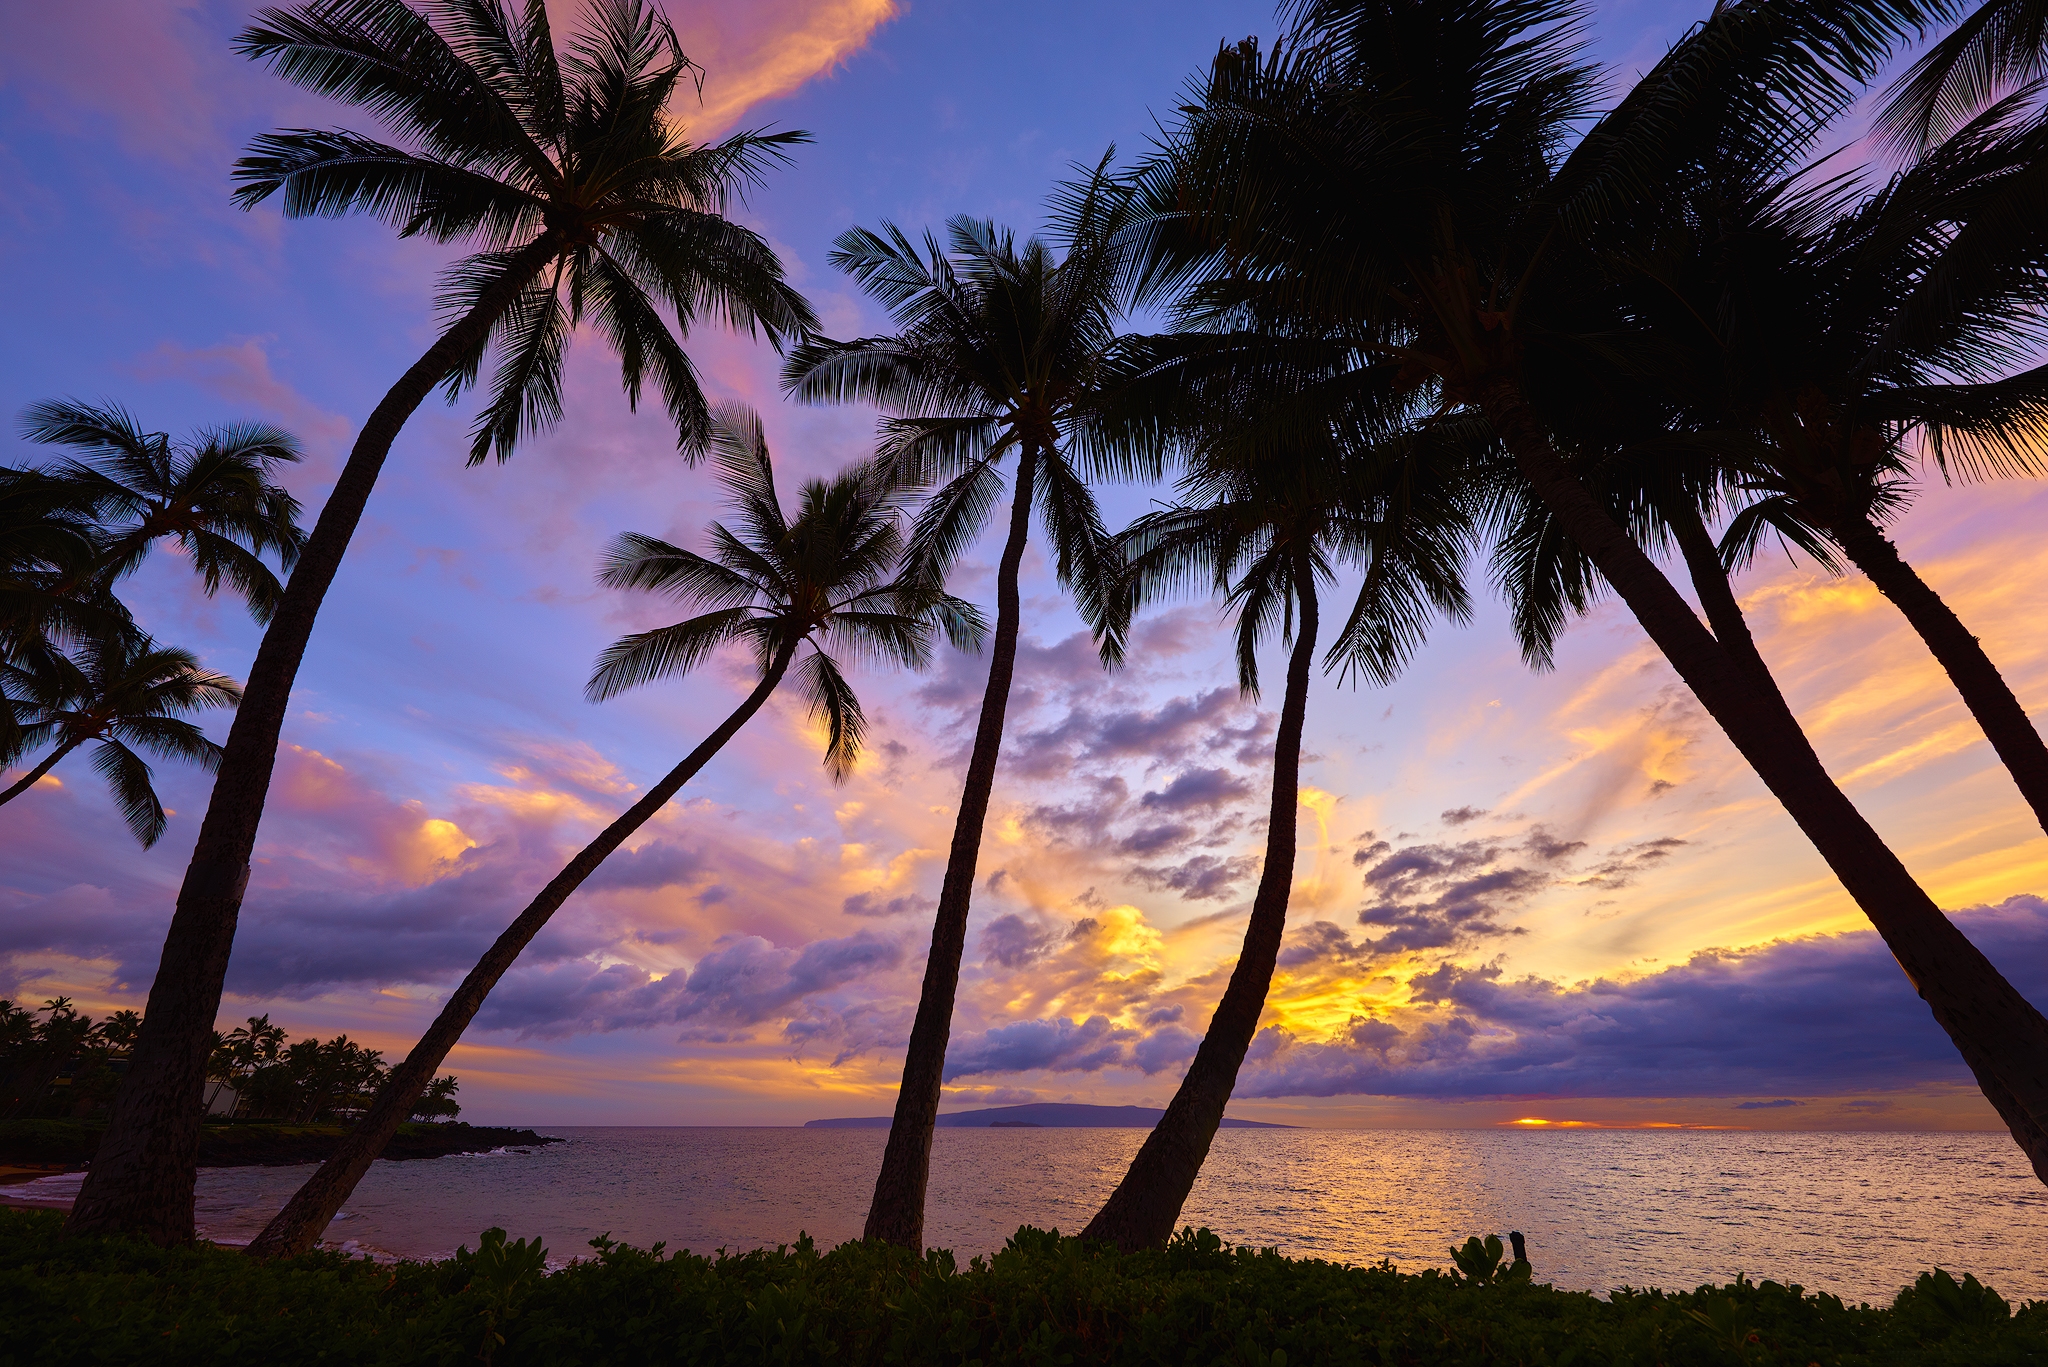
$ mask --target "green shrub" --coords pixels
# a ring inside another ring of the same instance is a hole
[[[447,1261],[386,1265],[324,1253],[270,1265],[212,1246],[167,1250],[120,1239],[59,1240],[56,1216],[0,1209],[0,1367],[76,1364],[790,1364],[1139,1364],[1298,1367],[1326,1364],[1516,1364],[1526,1367],[1605,1367],[1609,1364],[1957,1364],[2048,1363],[2048,1305],[2018,1311],[1972,1277],[1930,1272],[1888,1306],[1852,1305],[1793,1286],[1745,1281],[1683,1293],[1621,1291],[1606,1300],[1502,1276],[1495,1246],[1459,1249],[1458,1270],[1400,1274],[1387,1264],[1358,1268],[1225,1245],[1208,1231],[1186,1231],[1161,1251],[1125,1256],[1027,1227],[996,1255],[958,1267],[952,1257],[855,1244],[821,1254],[807,1237],[788,1247],[709,1258],[594,1240],[592,1255],[550,1274],[541,1247],[494,1230]]]

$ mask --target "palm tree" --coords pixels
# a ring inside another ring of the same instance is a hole
[[[518,441],[560,417],[560,363],[572,326],[586,315],[619,355],[629,401],[651,380],[660,388],[685,455],[699,451],[708,433],[708,408],[688,359],[659,310],[672,309],[683,334],[701,313],[779,345],[814,319],[765,240],[722,216],[727,206],[805,135],[744,133],[707,147],[689,143],[665,110],[693,70],[668,23],[643,0],[592,0],[586,29],[559,55],[542,0],[514,9],[492,0],[433,0],[430,19],[399,0],[319,0],[261,14],[236,45],[294,83],[370,112],[409,143],[399,146],[345,130],[289,130],[260,137],[234,170],[244,208],[281,193],[287,216],[374,214],[408,235],[477,247],[448,272],[439,303],[448,325],[370,414],[315,525],[255,658],[152,986],[142,1035],[94,1164],[66,1226],[77,1232],[133,1232],[163,1243],[188,1242],[206,1054],[290,694],[316,618],[396,435],[427,394],[444,383],[452,397],[476,379],[494,343],[500,353],[489,397],[477,421],[471,457],[508,456]]]
[[[30,406],[21,417],[23,433],[31,441],[71,448],[80,454],[41,471],[74,487],[81,502],[92,509],[99,545],[88,566],[62,587],[71,593],[118,581],[138,568],[156,540],[176,536],[211,597],[225,580],[246,600],[257,622],[269,621],[284,590],[261,556],[271,552],[289,572],[304,543],[297,499],[271,479],[277,467],[303,458],[296,438],[276,427],[249,423],[202,431],[188,444],[173,444],[167,434],[143,432],[131,414],[117,405],[98,406],[71,401],[50,401]]]
[[[562,904],[605,859],[653,816],[759,711],[793,667],[812,716],[827,726],[826,767],[836,782],[852,771],[867,729],[864,714],[833,653],[889,660],[914,670],[927,664],[936,632],[963,649],[977,646],[985,628],[972,606],[933,590],[928,578],[889,577],[904,548],[898,521],[899,485],[872,465],[804,485],[796,518],[785,521],[759,419],[736,406],[714,421],[712,443],[720,474],[732,497],[737,529],[713,523],[711,556],[701,556],[652,537],[627,533],[613,544],[599,579],[609,587],[656,591],[706,611],[683,622],[624,637],[604,651],[587,690],[598,701],[657,679],[686,674],[732,643],[749,649],[761,673],[757,685],[727,719],[644,796],[580,851],[502,934],[450,998],[424,1037],[390,1076],[357,1126],[249,1247],[256,1257],[285,1256],[309,1250],[400,1125],[413,1114],[438,1069],[501,977]]]
[[[20,693],[34,671],[55,668],[65,644],[129,627],[126,611],[101,584],[88,593],[79,593],[100,551],[92,501],[75,484],[34,469],[0,468],[0,754],[19,754]]]
[[[1018,577],[1036,505],[1053,548],[1060,579],[1088,593],[1097,575],[1104,532],[1084,471],[1114,468],[1118,453],[1102,439],[1121,259],[1114,245],[1120,203],[1099,172],[1067,218],[1065,258],[1037,237],[1018,247],[1011,232],[963,215],[948,221],[949,252],[928,232],[920,250],[895,225],[849,231],[837,239],[831,261],[890,311],[898,333],[849,341],[809,340],[792,352],[785,368],[785,388],[807,402],[871,402],[885,411],[883,456],[921,480],[944,480],[921,509],[908,550],[910,565],[938,581],[985,527],[1003,494],[1003,464],[1014,454],[1006,537],[997,570],[997,616],[990,667],[934,922],[933,937],[885,1153],[864,1235],[921,1251],[930,1153],[978,856],[1000,749],[1021,620]]]
[[[1319,585],[1330,583],[1339,564],[1363,567],[1363,585],[1329,657],[1376,683],[1391,682],[1416,647],[1435,612],[1463,622],[1471,610],[1461,574],[1473,527],[1457,484],[1442,477],[1451,469],[1441,431],[1412,432],[1349,448],[1328,423],[1293,419],[1280,427],[1287,435],[1241,431],[1205,443],[1180,487],[1186,502],[1142,517],[1117,538],[1120,567],[1103,625],[1105,654],[1120,660],[1132,612],[1160,593],[1209,581],[1235,616],[1239,689],[1250,698],[1259,694],[1257,651],[1274,634],[1291,647],[1277,732],[1264,864],[1240,952],[1225,992],[1182,1082],[1115,1191],[1081,1234],[1129,1250],[1160,1245],[1170,1236],[1208,1152],[1262,1013],[1285,929],[1296,855],[1300,747],[1320,619]]]
[[[234,706],[242,690],[227,676],[203,669],[189,650],[158,646],[138,630],[89,639],[73,658],[61,654],[21,674],[23,716],[16,747],[4,757],[10,760],[48,744],[49,753],[0,794],[1,805],[25,793],[73,751],[94,742],[93,766],[108,783],[130,829],[146,849],[164,832],[167,816],[151,784],[152,770],[138,750],[195,763],[211,771],[219,766],[221,749],[183,715],[200,709]]]
[[[1894,149],[1909,155],[1930,148],[2010,94],[2032,98],[2039,91],[2028,88],[2048,73],[2048,7],[2039,0],[1986,0],[1916,61],[1892,86],[1887,102],[1876,117],[1874,131]]]
[[[1303,0],[1284,51],[1227,50],[1148,175],[1173,195],[1148,194],[1166,241],[1198,244],[1159,279],[1197,279],[1203,308],[1272,317],[1274,328],[1344,329],[1418,390],[1485,416],[1519,479],[1623,601],[1869,916],[2018,1139],[2048,1177],[2048,1022],[1949,921],[1829,776],[1791,713],[1699,618],[1570,459],[1569,425],[1589,407],[1594,381],[1633,340],[1615,316],[1605,287],[1613,266],[1702,163],[1736,141],[1805,145],[1848,103],[1900,38],[1933,17],[1917,0],[1802,0],[1722,6],[1574,142],[1574,125],[1597,98],[1592,74],[1572,57],[1582,10],[1561,0]]]
[[[2043,333],[2039,309],[2048,299],[2048,144],[2041,126],[2010,128],[2011,105],[1996,106],[1868,193],[1852,178],[1822,179],[1817,168],[1782,163],[1722,165],[1688,187],[1685,211],[1629,283],[1631,313],[1662,339],[1670,360],[1665,382],[1686,423],[1725,440],[1724,477],[1742,496],[1725,545],[1731,567],[1745,563],[1769,530],[1835,569],[1846,556],[1900,609],[1948,673],[2044,828],[2048,828],[2048,746],[1978,640],[1896,549],[1882,525],[1904,511],[1921,455],[1946,477],[2042,474],[2041,441],[2048,433],[2048,366],[2034,365]]]

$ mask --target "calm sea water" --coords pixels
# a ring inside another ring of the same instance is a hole
[[[1675,1132],[1306,1131],[1221,1131],[1183,1218],[1231,1241],[1357,1264],[1389,1259],[1406,1270],[1449,1266],[1448,1247],[1471,1233],[1524,1231],[1540,1281],[1601,1292],[1620,1286],[1684,1288],[1745,1273],[1877,1302],[1934,1265],[1974,1273],[2011,1299],[2048,1299],[2048,1194],[2004,1135]],[[704,1252],[785,1244],[806,1230],[824,1247],[858,1236],[885,1132],[767,1128],[553,1128],[571,1142],[518,1152],[375,1165],[328,1234],[337,1244],[391,1256],[443,1256],[492,1224],[545,1240],[554,1261],[582,1255],[593,1235]],[[927,1238],[962,1257],[994,1250],[1022,1223],[1078,1231],[1109,1192],[1144,1136],[1141,1130],[946,1130],[937,1132]],[[197,1215],[203,1232],[222,1241],[251,1238],[310,1168],[209,1169],[200,1174]],[[7,1193],[67,1196],[75,1178],[48,1179]]]

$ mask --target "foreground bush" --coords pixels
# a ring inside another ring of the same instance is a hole
[[[919,1260],[898,1250],[852,1244],[821,1256],[811,1244],[714,1259],[596,1242],[594,1256],[548,1274],[540,1247],[493,1232],[446,1262],[385,1265],[325,1253],[269,1265],[212,1246],[169,1251],[121,1240],[59,1241],[53,1214],[0,1210],[0,1367],[82,1363],[419,1364],[1057,1364],[1515,1364],[1961,1364],[2048,1363],[2048,1304],[2010,1308],[1975,1279],[1926,1274],[1889,1307],[1858,1306],[1769,1282],[1598,1298],[1500,1278],[1487,1258],[1459,1257],[1467,1273],[1358,1268],[1227,1247],[1206,1232],[1185,1233],[1163,1252],[1124,1256],[1025,1228],[997,1255],[959,1270],[945,1253]]]

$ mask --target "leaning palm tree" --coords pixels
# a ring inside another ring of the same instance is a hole
[[[759,711],[793,668],[813,718],[826,724],[826,767],[836,781],[850,773],[863,745],[866,719],[834,653],[923,668],[939,632],[961,649],[978,646],[984,626],[972,606],[932,590],[929,579],[892,577],[904,550],[898,515],[901,486],[873,465],[803,486],[796,518],[785,521],[763,432],[754,413],[734,407],[714,420],[712,441],[719,472],[730,493],[736,528],[712,524],[708,558],[645,535],[628,534],[616,540],[599,578],[606,586],[656,591],[707,611],[682,622],[621,638],[604,652],[587,690],[596,701],[655,680],[689,673],[730,643],[747,648],[760,671],[759,682],[727,719],[643,797],[580,851],[492,945],[403,1063],[394,1069],[355,1128],[249,1247],[259,1257],[292,1255],[309,1249],[419,1100],[497,982],[561,905],[613,851],[651,819]]]
[[[1831,570],[1852,562],[1900,610],[1948,674],[2043,827],[2048,829],[2048,747],[1980,641],[1895,547],[1884,526],[1904,511],[1922,466],[1962,479],[2048,473],[2040,448],[2048,433],[2048,366],[2037,365],[2048,284],[2048,129],[2015,124],[2011,102],[1995,106],[1873,188],[1771,156],[1759,163],[1720,161],[1688,187],[1656,253],[1626,277],[1632,314],[1660,343],[1668,363],[1659,368],[1683,423],[1722,440],[1721,475],[1740,497],[1725,538],[1730,566],[1745,564],[1769,531],[1812,554]]]
[[[814,322],[768,244],[723,211],[805,135],[744,133],[707,147],[690,143],[665,110],[695,72],[668,23],[644,0],[592,0],[586,29],[559,53],[542,1],[432,0],[429,18],[400,0],[321,0],[263,12],[236,45],[295,84],[365,110],[405,140],[399,145],[345,130],[289,130],[259,137],[234,170],[244,208],[280,194],[288,217],[370,213],[409,235],[476,247],[448,272],[439,302],[447,326],[369,415],[312,531],[255,658],[151,990],[134,1064],[117,1092],[106,1136],[66,1227],[75,1231],[136,1233],[164,1243],[189,1241],[205,1059],[290,693],[320,609],[399,429],[436,385],[454,396],[475,380],[494,344],[499,358],[470,453],[506,459],[519,441],[560,418],[562,354],[575,324],[586,317],[618,354],[629,401],[650,381],[659,388],[685,454],[698,453],[708,433],[708,409],[689,360],[660,310],[672,310],[683,334],[702,313],[779,345]]]
[[[1573,463],[1571,424],[1586,410],[1593,380],[1635,341],[1606,296],[1611,269],[1705,160],[1736,140],[1809,146],[1902,39],[1935,16],[1920,0],[1805,0],[1721,6],[1576,138],[1598,95],[1593,73],[1575,63],[1573,41],[1585,11],[1564,0],[1302,0],[1283,52],[1226,51],[1148,173],[1151,212],[1200,249],[1152,273],[1160,280],[1196,281],[1201,308],[1273,317],[1275,326],[1341,328],[1418,390],[1486,417],[1515,474],[1610,586],[1815,846],[1880,933],[2024,1149],[2048,1160],[2048,1021],[1949,920],[1828,774],[1795,718],[1704,623]]]
[[[1235,617],[1239,687],[1248,698],[1259,695],[1258,650],[1273,635],[1291,645],[1276,738],[1264,864],[1238,958],[1208,1029],[1172,1100],[1109,1199],[1081,1234],[1128,1250],[1160,1245],[1170,1236],[1209,1150],[1263,1011],[1283,938],[1294,876],[1301,741],[1320,621],[1320,589],[1341,565],[1364,569],[1359,595],[1329,655],[1370,682],[1390,683],[1419,644],[1432,615],[1466,621],[1471,609],[1461,573],[1474,527],[1450,468],[1448,432],[1426,429],[1355,447],[1338,440],[1331,425],[1288,421],[1277,450],[1270,435],[1247,443],[1240,434],[1202,449],[1180,487],[1187,502],[1142,517],[1117,538],[1120,564],[1103,624],[1105,654],[1120,659],[1132,613],[1149,599],[1207,581]],[[1483,424],[1467,423],[1458,435],[1484,437]]]
[[[1053,548],[1060,580],[1090,592],[1105,534],[1084,471],[1110,465],[1100,441],[1108,357],[1115,340],[1120,259],[1114,245],[1120,199],[1098,172],[1095,196],[1069,217],[1065,257],[1037,237],[1018,247],[1011,233],[986,221],[957,216],[948,222],[949,253],[928,233],[920,249],[893,225],[848,231],[837,240],[831,260],[891,311],[898,333],[849,341],[810,340],[793,351],[785,369],[785,387],[804,401],[873,403],[885,411],[883,455],[920,480],[942,481],[919,514],[908,552],[912,564],[937,581],[982,531],[1003,497],[1004,465],[1014,456],[1005,539],[997,568],[997,615],[989,672],[934,921],[933,937],[884,1158],[864,1236],[921,1250],[930,1155],[976,869],[1001,743],[1021,621],[1018,579],[1036,505]]]
[[[133,629],[87,640],[73,655],[58,655],[20,673],[20,727],[16,746],[3,757],[12,759],[49,745],[48,753],[0,794],[0,805],[21,796],[74,751],[93,744],[93,766],[107,782],[130,829],[146,849],[162,836],[168,817],[152,786],[152,769],[139,750],[216,770],[222,750],[184,715],[201,710],[235,705],[242,692],[229,677],[202,668],[191,651],[158,645]]]
[[[297,500],[273,479],[279,466],[300,461],[302,452],[293,435],[266,424],[242,423],[201,431],[186,443],[173,443],[168,434],[146,432],[123,407],[60,400],[34,404],[21,415],[22,433],[31,441],[68,448],[78,454],[44,468],[41,473],[74,486],[80,500],[93,509],[100,544],[90,563],[64,587],[74,593],[114,583],[136,570],[157,540],[176,537],[211,597],[225,581],[244,598],[257,622],[267,622],[274,613],[283,587],[262,557],[269,553],[289,572],[304,543]]]

